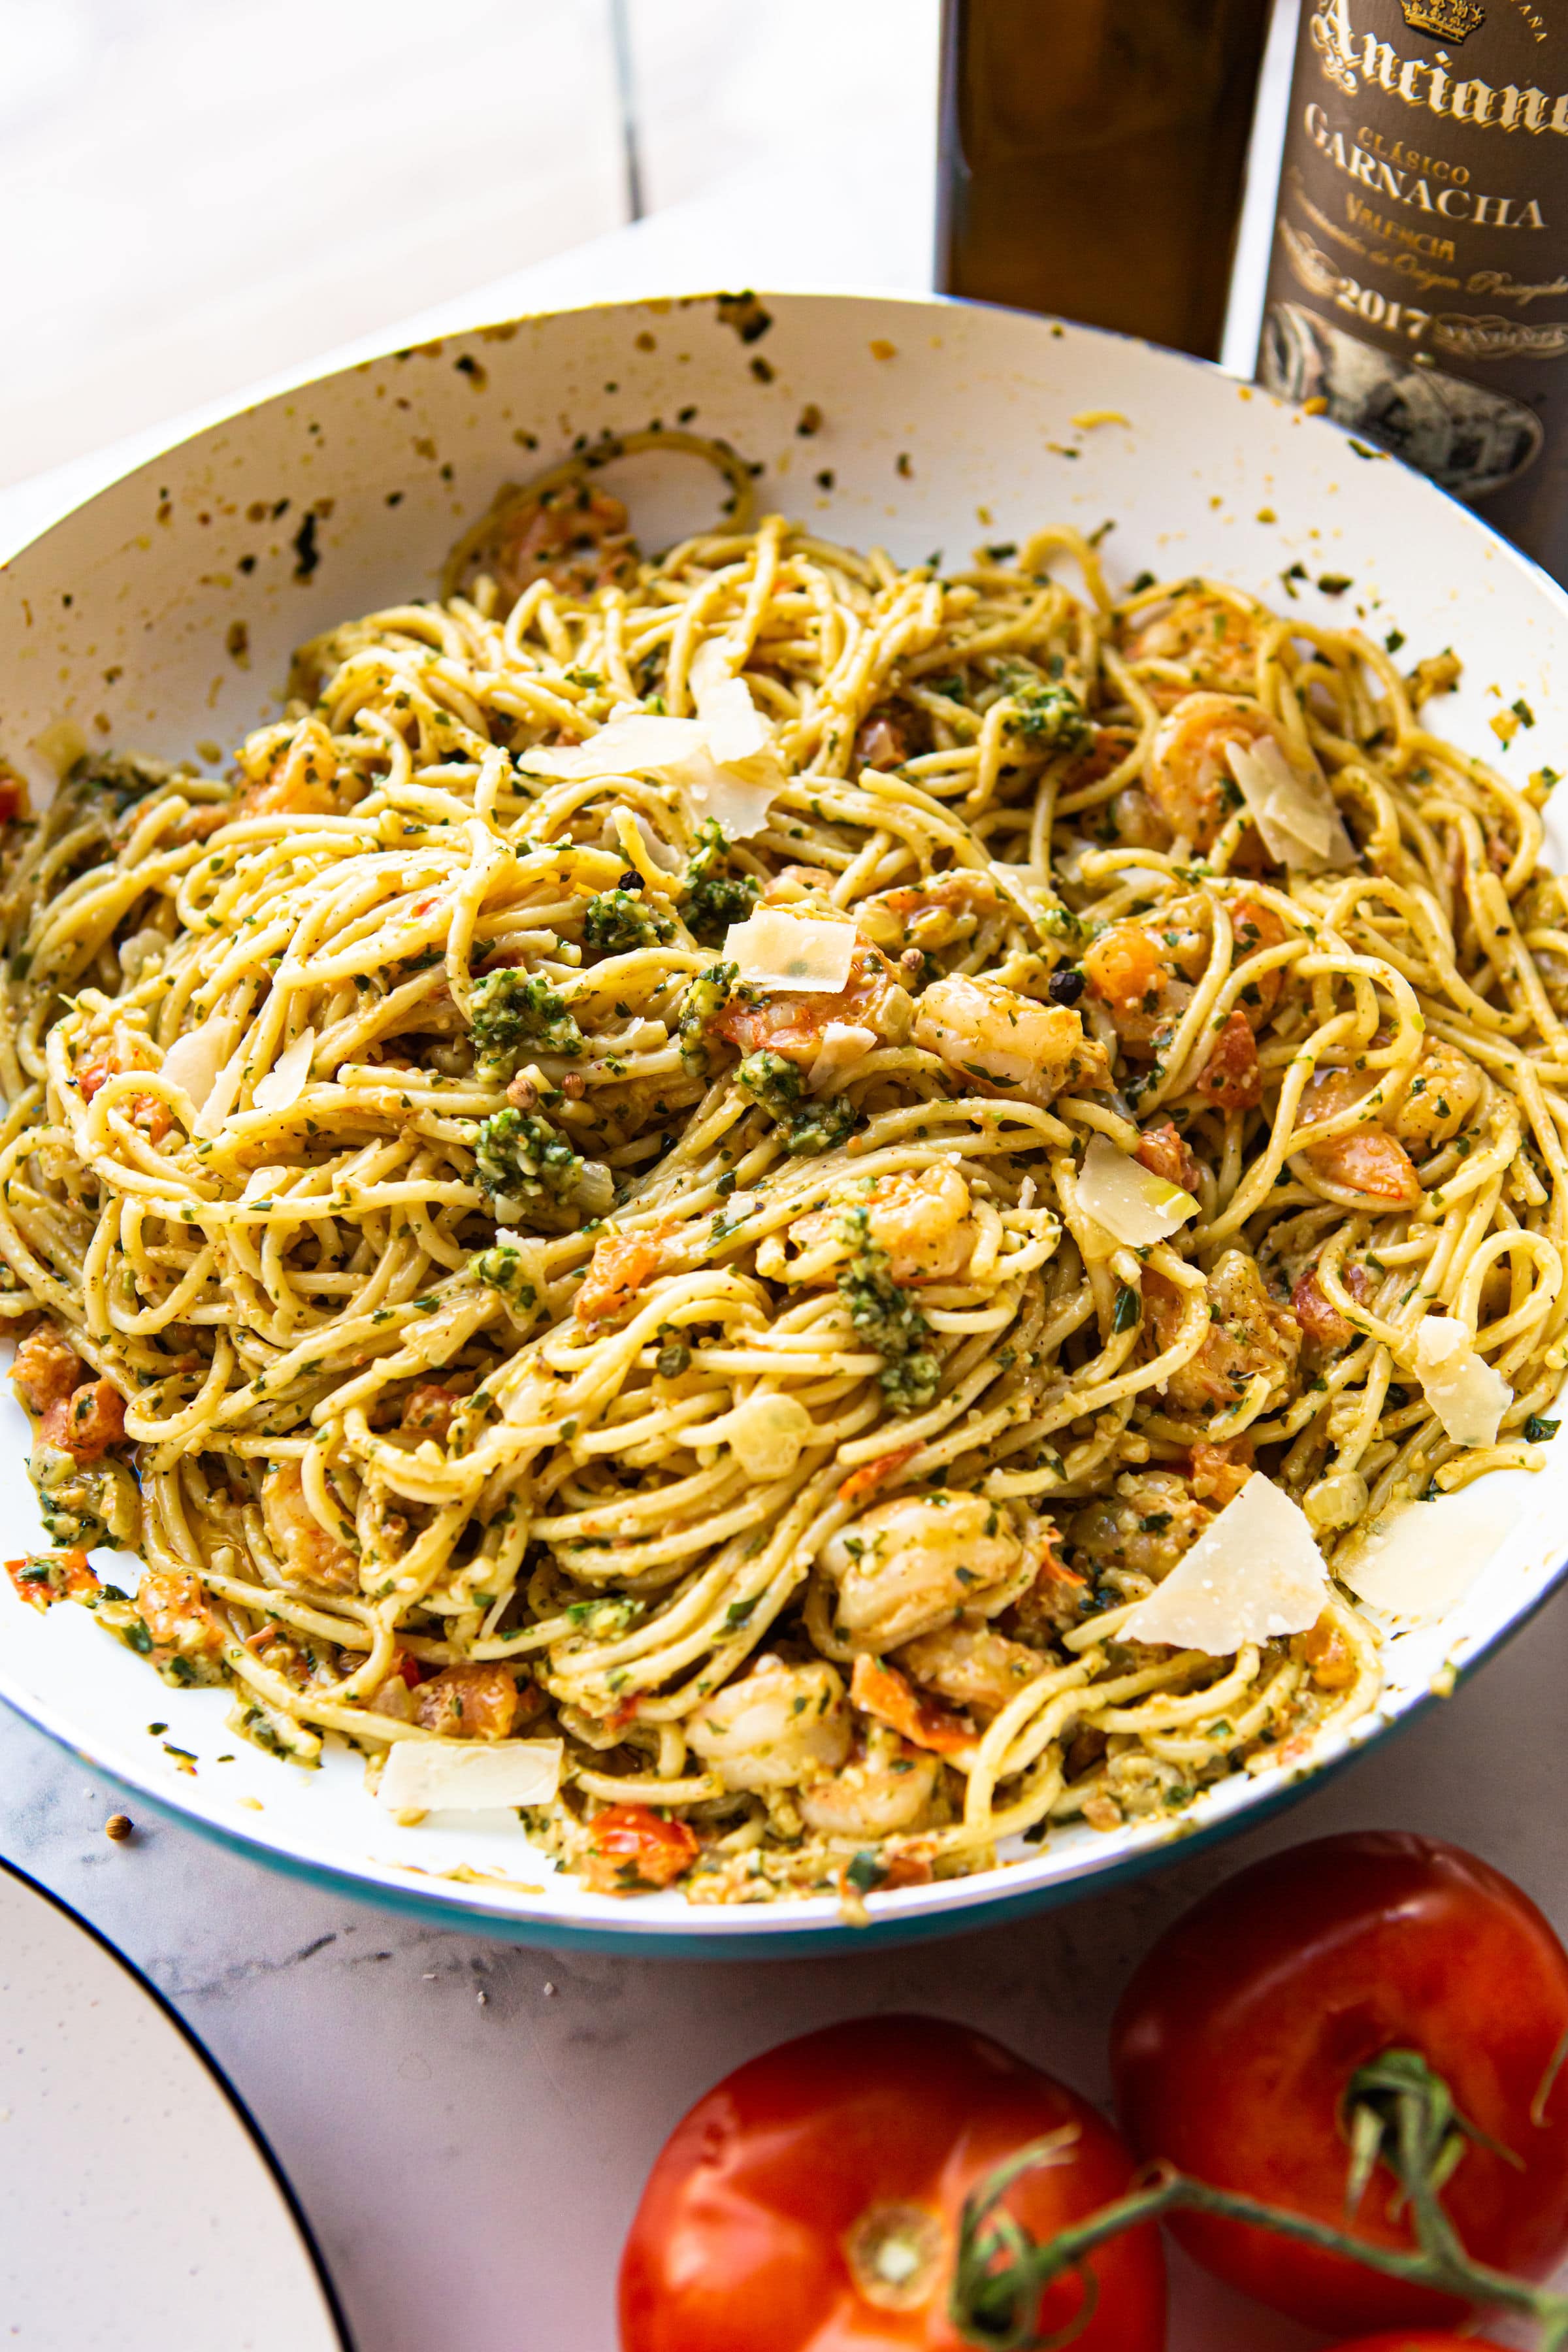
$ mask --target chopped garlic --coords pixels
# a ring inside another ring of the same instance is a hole
[[[1078,1206],[1117,1242],[1131,1248],[1146,1247],[1167,1238],[1198,1211],[1199,1203],[1190,1193],[1152,1172],[1097,1132],[1089,1141],[1077,1187]]]
[[[1265,1475],[1255,1471],[1234,1500],[1224,1508],[1152,1595],[1140,1603],[1120,1627],[1117,1639],[1196,1649],[1215,1656],[1230,1655],[1242,1646],[1306,1630],[1316,1622],[1331,1595],[1327,1575],[1304,1512]]]
[[[560,1739],[482,1741],[399,1739],[391,1747],[376,1792],[385,1809],[403,1818],[445,1810],[478,1811],[544,1804],[558,1794],[564,1747]]]
[[[753,1394],[723,1418],[723,1433],[749,1479],[774,1479],[791,1475],[815,1427],[811,1413],[796,1399],[771,1392]]]
[[[1447,1436],[1457,1444],[1472,1448],[1495,1444],[1502,1415],[1513,1397],[1512,1388],[1473,1349],[1467,1326],[1454,1318],[1426,1315],[1416,1327],[1412,1361],[1425,1395]]]
[[[723,950],[725,961],[736,963],[740,980],[755,985],[795,992],[841,992],[848,982],[858,934],[854,923],[804,916],[778,908],[761,907],[743,922],[729,926]]]
[[[272,1069],[259,1081],[253,1092],[253,1107],[268,1113],[281,1114],[296,1103],[309,1079],[316,1036],[314,1027],[308,1027],[285,1051]]]
[[[1248,747],[1234,741],[1226,745],[1226,758],[1270,858],[1294,868],[1313,872],[1353,865],[1356,854],[1327,785],[1316,777],[1309,781],[1289,761],[1276,740],[1266,735]]]

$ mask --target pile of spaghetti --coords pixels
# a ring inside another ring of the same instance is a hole
[[[534,1742],[560,1782],[525,1819],[568,1866],[614,1892],[679,1882],[701,1901],[905,1884],[992,1864],[999,1841],[1081,1817],[1102,1830],[1184,1805],[1217,1777],[1298,1759],[1377,1699],[1379,1635],[1338,1584],[1311,1624],[1212,1650],[1141,1638],[1135,1613],[1258,1470],[1301,1507],[1329,1569],[1393,1507],[1504,1465],[1532,1466],[1563,1363],[1568,929],[1561,885],[1538,865],[1547,775],[1518,789],[1424,729],[1421,707],[1458,674],[1450,657],[1406,677],[1366,637],[1303,625],[1216,582],[1147,583],[1114,602],[1089,545],[1055,530],[943,577],[746,514],[650,562],[582,465],[505,496],[456,553],[444,596],[356,620],[302,649],[285,718],[248,737],[224,782],[129,756],[82,760],[43,818],[7,825],[0,1239],[45,1519],[56,1546],[14,1571],[40,1606],[68,1591],[175,1681],[232,1685],[238,1730],[303,1763],[335,1734],[382,1761],[401,1742]],[[1454,1434],[1417,1373],[1417,1328],[1438,1317],[1482,1384],[1482,1426]],[[134,1598],[99,1583],[83,1553],[110,1538],[146,1563]]]

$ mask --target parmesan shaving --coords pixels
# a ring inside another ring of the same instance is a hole
[[[1249,746],[1232,741],[1226,747],[1226,759],[1271,859],[1308,873],[1342,867],[1354,863],[1356,855],[1327,785],[1321,779],[1307,780],[1289,761],[1276,740],[1266,735]]]
[[[723,950],[724,960],[736,963],[740,980],[755,985],[793,992],[841,992],[848,982],[858,934],[854,923],[797,915],[784,908],[762,907],[743,922],[729,926]]]
[[[446,1810],[479,1811],[546,1804],[558,1794],[563,1757],[562,1740],[451,1741],[434,1738],[395,1740],[382,1770],[377,1794],[384,1806],[401,1819],[416,1819],[426,1812]]]
[[[1215,1656],[1229,1656],[1245,1645],[1307,1630],[1316,1622],[1331,1595],[1327,1575],[1304,1512],[1265,1475],[1254,1471],[1236,1498],[1218,1515],[1156,1590],[1122,1622],[1117,1639],[1195,1649]]]
[[[1501,1418],[1514,1393],[1509,1384],[1472,1347],[1467,1326],[1452,1318],[1425,1316],[1416,1328],[1412,1361],[1425,1395],[1447,1436],[1458,1444],[1472,1448],[1495,1444]]]
[[[558,749],[532,749],[522,755],[521,764],[531,772],[564,781],[663,771],[676,765],[703,747],[706,738],[700,721],[637,713],[610,722],[580,745]]]
[[[1199,1203],[1190,1193],[1152,1172],[1098,1133],[1091,1136],[1077,1186],[1078,1206],[1118,1243],[1131,1248],[1143,1248],[1167,1238],[1198,1211]]]
[[[694,832],[708,817],[715,820],[730,842],[749,839],[765,828],[772,802],[785,781],[784,771],[771,755],[741,767],[720,765],[704,746],[666,772],[685,802]]]
[[[1453,1495],[1410,1502],[1373,1524],[1352,1546],[1342,1548],[1335,1559],[1335,1576],[1361,1599],[1389,1614],[1426,1622],[1442,1616],[1464,1597],[1495,1550],[1500,1528],[1496,1495],[1489,1480],[1480,1479]]]
[[[730,840],[747,839],[764,829],[771,803],[788,778],[773,747],[773,728],[755,705],[744,679],[731,675],[728,659],[715,640],[700,646],[689,672],[698,716],[684,719],[637,712],[615,717],[582,745],[558,749],[535,749],[523,755],[522,766],[532,772],[565,782],[651,772],[673,783],[686,801],[694,828],[714,818]]]
[[[211,1016],[197,1028],[177,1038],[164,1055],[161,1073],[187,1095],[198,1114],[204,1110],[229,1052],[230,1027],[226,1018]]]
[[[285,1112],[299,1099],[310,1075],[316,1037],[314,1027],[309,1027],[288,1046],[273,1068],[258,1083],[253,1092],[253,1107],[263,1111],[275,1114]]]

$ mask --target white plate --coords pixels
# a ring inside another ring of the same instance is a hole
[[[689,422],[761,463],[761,498],[857,546],[881,541],[905,560],[1024,536],[1053,519],[1099,530],[1112,580],[1205,569],[1318,619],[1405,632],[1409,659],[1455,643],[1467,659],[1464,690],[1443,703],[1443,729],[1521,773],[1543,762],[1567,773],[1568,597],[1457,504],[1374,451],[1198,363],[1131,341],[994,309],[857,297],[764,297],[772,329],[746,346],[709,299],[614,306],[527,320],[345,370],[212,427],[100,494],[17,555],[0,575],[0,752],[16,758],[42,729],[70,717],[90,740],[184,755],[208,738],[229,745],[276,705],[292,646],[332,622],[434,590],[440,556],[498,488],[605,431]],[[359,1759],[340,1750],[316,1773],[268,1760],[226,1733],[223,1693],[170,1691],[72,1606],[40,1614],[0,1592],[0,1694],[145,1796],[275,1862],[541,1943],[618,1943],[704,1954],[924,1933],[1068,1897],[1196,1835],[1223,1833],[1295,1785],[1283,1769],[1224,1783],[1178,1815],[1103,1834],[1077,1826],[986,1875],[872,1897],[870,1930],[843,1930],[830,1900],[713,1910],[667,1894],[620,1903],[556,1877],[513,1827],[478,1818],[402,1831],[363,1794]],[[1545,1473],[1490,1480],[1496,1543],[1440,1622],[1393,1639],[1386,1698],[1349,1743],[1374,1738],[1521,1623],[1562,1572],[1568,1439]],[[670,454],[610,469],[646,543],[658,547],[710,519],[715,502],[706,469]],[[22,1467],[23,1417],[0,1409],[0,1546],[16,1553],[39,1539]],[[1539,719],[1502,753],[1487,719],[1522,694]],[[1325,597],[1310,583],[1349,574],[1351,590]],[[1436,1538],[1448,1506],[1429,1505]]]
[[[150,1983],[73,1912],[11,1866],[0,1863],[0,2315],[19,2352],[352,2352],[331,2291],[287,2186],[256,2126],[203,2048]]]

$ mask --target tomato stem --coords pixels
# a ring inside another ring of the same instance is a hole
[[[1568,2346],[1568,2297],[1477,2262],[1468,2255],[1441,2201],[1441,2191],[1471,2141],[1516,2164],[1517,2156],[1488,2140],[1458,2111],[1447,2084],[1414,2052],[1390,2052],[1352,2078],[1345,2104],[1352,2150],[1346,2209],[1352,2213],[1379,2162],[1392,2172],[1407,2197],[1415,2244],[1409,2251],[1374,2246],[1341,2229],[1215,2186],[1156,2162],[1125,2196],[1044,2242],[1036,2242],[1003,2202],[1015,2183],[1049,2158],[1049,2142],[1036,2142],[994,2170],[966,2201],[962,2218],[949,2307],[952,2323],[965,2342],[996,2352],[1046,2352],[1080,2334],[1093,2313],[1095,2282],[1087,2263],[1098,2247],[1121,2234],[1184,2209],[1245,2223],[1348,2259],[1389,2278],[1472,2304],[1500,2305],[1527,2314],[1541,2323],[1540,2352],[1563,2352]],[[1067,2327],[1047,2336],[1036,2325],[1041,2294],[1075,2270],[1084,2284],[1084,2300]]]

